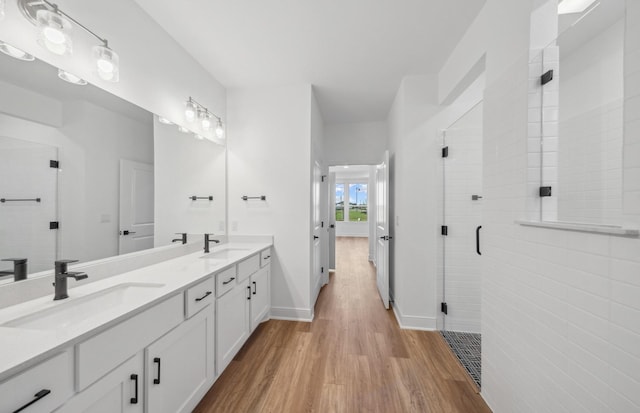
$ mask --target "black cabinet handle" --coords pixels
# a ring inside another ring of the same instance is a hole
[[[158,357],[157,357],[153,359],[154,364],[155,363],[157,363],[158,367],[158,371],[157,378],[156,377],[153,381],[154,384],[160,384],[161,372],[161,359]]]
[[[271,258],[271,256],[269,255],[262,258],[265,260]]]
[[[203,296],[195,299],[196,302],[202,301],[203,300],[208,296],[212,294],[212,292],[211,291],[207,291]]]
[[[257,291],[257,286],[256,282],[252,282],[253,286],[254,286],[253,295],[256,295]]]
[[[250,300],[251,298],[251,288],[252,287],[248,286],[247,287],[249,293],[247,299]]]
[[[313,238],[315,240],[319,238],[319,237],[314,235]]]
[[[476,251],[478,255],[482,255],[480,249],[480,230],[482,227],[483,226],[478,226],[476,229]]]
[[[34,396],[33,395],[34,399],[29,402],[16,410],[12,413],[17,413],[22,411],[24,410],[38,401],[46,396],[51,393],[51,390],[45,389],[38,391]]]
[[[223,281],[223,285],[227,285],[228,284],[232,281],[235,280],[235,277],[230,278],[229,280],[225,281]]]
[[[138,375],[136,374],[131,374],[130,377],[130,379],[134,381],[135,389],[134,397],[131,398],[130,401],[131,404],[137,404],[138,402]]]

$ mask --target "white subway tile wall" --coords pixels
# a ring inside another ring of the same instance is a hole
[[[529,77],[528,56],[523,56],[496,81],[489,85],[485,94],[484,190],[486,195],[483,222],[484,234],[482,304],[483,356],[482,393],[495,412],[640,412],[640,274],[640,239],[519,226],[513,222],[530,214],[529,204],[531,187],[527,185],[528,133],[526,124],[513,122],[527,115]],[[625,193],[625,217],[636,218],[640,212],[640,199],[635,190]],[[627,40],[632,32],[636,50],[640,50],[640,25],[627,25]],[[628,2],[628,18],[640,22],[640,2]],[[639,107],[634,114],[625,118],[625,133],[629,131],[640,114]],[[625,171],[625,189],[634,187],[628,167]],[[633,59],[634,70],[640,70],[640,65]],[[625,65],[628,75],[630,62]],[[626,90],[627,97],[634,91]]]

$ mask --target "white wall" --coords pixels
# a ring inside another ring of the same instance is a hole
[[[311,166],[311,85],[295,85],[269,88],[234,89],[228,90],[228,181],[230,234],[265,234],[274,236],[274,252],[272,256],[272,316],[284,318],[311,319],[313,314],[310,301],[310,250],[311,238],[310,227],[311,217],[309,204],[311,197],[310,170]],[[267,195],[267,201],[243,201],[239,198],[244,195],[254,196]]]
[[[325,151],[326,161],[328,165],[372,165],[381,163],[384,153],[387,148],[388,136],[388,127],[386,122],[358,122],[356,123],[330,123],[325,126]]]

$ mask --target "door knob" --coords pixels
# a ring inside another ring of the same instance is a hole
[[[121,231],[120,234],[123,235],[135,234],[137,232],[125,230],[123,231]]]

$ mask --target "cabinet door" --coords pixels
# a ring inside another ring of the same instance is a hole
[[[214,381],[214,359],[213,354],[214,332],[214,307],[210,305],[190,319],[186,321],[151,345],[145,351],[146,381],[146,411],[150,413],[174,413],[190,411],[194,408]]]
[[[252,296],[251,301],[251,331],[253,331],[262,321],[268,313],[270,308],[270,286],[269,273],[270,266],[265,266],[251,276],[251,282]]]
[[[142,350],[110,373],[65,403],[56,413],[142,413],[144,400],[143,393],[144,382],[143,377],[143,366],[144,360]]]
[[[216,352],[216,363],[218,375],[223,371],[249,336],[250,332],[250,308],[251,288],[249,285],[249,279],[235,286],[235,287],[217,300],[217,304],[216,335],[217,339]]]

